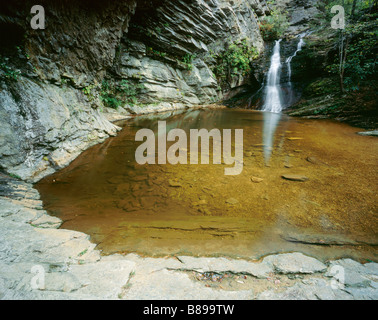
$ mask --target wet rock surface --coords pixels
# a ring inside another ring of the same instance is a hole
[[[2,138],[0,148],[0,164],[2,168],[8,168],[8,171],[23,179],[35,181],[64,167],[86,149],[93,145],[103,141],[111,135],[115,135],[119,128],[109,122],[99,110],[91,108],[85,95],[69,87],[63,88],[48,84],[41,84],[29,79],[20,77],[17,83],[7,84],[1,84],[0,99],[0,109],[1,119],[0,134]]]
[[[224,299],[228,300],[273,299],[322,299],[326,300],[343,299],[377,299],[378,264],[373,262],[362,264],[350,259],[335,260],[324,263],[298,252],[266,256],[259,261],[252,261],[222,258],[182,256],[166,258],[153,258],[141,257],[135,254],[102,256],[88,236],[80,232],[57,229],[58,221],[46,215],[36,191],[31,185],[14,179],[1,176],[1,184],[8,192],[2,193],[0,199],[0,299],[45,299],[52,300],[81,299],[149,299],[153,300],[176,299],[192,299],[205,300]],[[41,225],[36,225],[35,221],[42,221]]]

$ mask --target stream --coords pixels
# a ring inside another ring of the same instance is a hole
[[[36,184],[45,208],[50,214],[61,218],[64,222],[61,228],[85,232],[104,254],[135,252],[147,256],[191,255],[198,256],[225,256],[234,258],[257,259],[269,253],[299,251],[324,260],[342,257],[350,257],[360,261],[377,260],[375,247],[377,243],[377,172],[376,168],[378,149],[376,138],[356,135],[357,128],[329,120],[311,120],[292,118],[283,114],[235,109],[194,109],[187,111],[181,111],[142,116],[118,123],[123,129],[118,135],[85,151],[67,167]],[[189,129],[243,129],[244,167],[241,175],[229,176],[224,174],[225,164],[162,164],[138,165],[135,160],[135,151],[141,143],[135,141],[136,131],[147,127],[157,134],[158,120],[166,121],[167,129],[180,128],[189,133]],[[288,180],[293,175],[306,181]]]

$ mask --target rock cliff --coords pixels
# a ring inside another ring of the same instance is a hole
[[[109,122],[105,116],[106,106],[119,107],[119,112],[126,114],[178,108],[214,102],[232,96],[251,81],[249,73],[214,74],[214,68],[219,64],[219,57],[233,45],[242,43],[247,48],[251,48],[258,54],[264,50],[257,19],[270,12],[264,0],[235,1],[217,0],[183,0],[167,1],[163,0],[83,1],[68,0],[50,1],[39,1],[45,10],[46,28],[34,30],[30,27],[32,1],[11,1],[0,7],[1,48],[0,53],[0,138],[0,168],[26,180],[35,181],[66,165],[85,149],[115,134],[118,128]],[[221,83],[223,77],[228,80]]]

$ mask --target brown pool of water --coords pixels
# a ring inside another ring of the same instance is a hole
[[[377,166],[378,138],[357,135],[358,128],[327,120],[307,120],[253,111],[222,109],[218,110],[199,110],[140,117],[120,123],[124,128],[117,136],[87,150],[67,167],[36,184],[47,211],[63,220],[62,228],[85,232],[104,254],[135,252],[147,256],[191,255],[198,256],[226,256],[234,258],[256,259],[270,253],[299,251],[322,260],[349,257],[362,261],[377,261],[376,247],[377,241]],[[143,127],[157,131],[157,120],[167,120],[167,129],[180,128],[189,133],[189,129],[244,129],[244,169],[240,175],[227,177],[224,173],[225,164],[193,165],[138,165],[135,160],[135,150],[142,142],[134,142],[136,132]],[[304,175],[308,180],[303,182],[286,180],[282,175]]]

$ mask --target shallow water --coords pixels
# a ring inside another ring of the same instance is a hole
[[[284,115],[231,109],[200,110],[139,117],[122,123],[123,129],[119,135],[89,149],[80,156],[68,167],[36,184],[47,211],[63,220],[62,228],[77,230],[88,233],[104,254],[136,252],[143,255],[156,256],[176,255],[225,256],[236,258],[256,259],[269,253],[300,251],[323,260],[341,257],[350,257],[362,261],[370,260],[377,261],[376,247],[377,239],[377,168],[378,142],[377,138],[355,135],[358,129],[328,120],[308,120],[291,118]],[[181,128],[187,131],[194,128],[244,129],[244,171],[238,176],[224,176],[225,164],[193,165],[138,165],[135,161],[135,151],[140,142],[134,142],[135,134],[141,128],[157,129],[157,120],[167,120],[167,130]],[[305,175],[309,181],[302,182],[285,180],[281,177],[286,174]],[[262,182],[252,182],[251,177],[262,178]],[[180,186],[172,187],[172,181]]]

